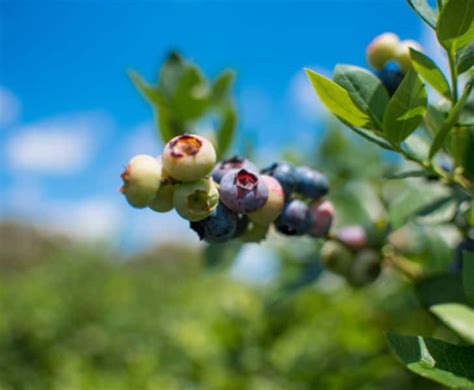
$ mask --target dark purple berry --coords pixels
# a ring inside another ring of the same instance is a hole
[[[327,177],[321,173],[315,170],[305,166],[295,168],[296,188],[297,192],[301,194],[306,197],[313,199],[318,199],[325,195],[329,192],[329,183]]]
[[[282,187],[285,194],[286,200],[295,191],[296,187],[295,170],[294,166],[290,164],[285,162],[279,163],[274,163],[268,167],[262,170],[261,173],[274,177],[278,181]]]
[[[392,96],[400,84],[404,77],[404,75],[396,64],[389,63],[380,71],[376,73],[382,82],[390,96]]]
[[[190,223],[190,227],[195,231],[196,231],[200,239],[212,243],[222,243],[231,239],[235,236],[238,223],[238,216],[230,210],[220,203],[211,215],[204,219],[199,221]]]
[[[303,201],[296,199],[286,203],[281,214],[275,222],[276,229],[280,232],[287,235],[302,235],[308,232],[311,225],[311,214],[307,205]]]
[[[269,194],[268,188],[264,181],[262,181],[258,175],[244,169],[237,171],[230,171],[223,176],[220,185],[220,195],[222,203],[234,212],[241,214],[246,214],[260,209],[267,201]]]
[[[249,223],[249,218],[244,214],[237,214],[238,218],[237,219],[237,223],[236,230],[234,235],[235,239],[243,235],[247,230]]]
[[[257,172],[257,169],[254,164],[250,161],[246,159],[236,156],[219,162],[218,162],[213,169],[211,173],[213,179],[216,183],[220,183],[223,176],[231,170],[235,170],[245,169],[252,172]]]
[[[449,266],[449,270],[456,273],[462,271],[463,267],[463,252],[466,251],[470,252],[474,252],[474,240],[467,237],[462,240],[458,245],[455,250],[453,262]]]

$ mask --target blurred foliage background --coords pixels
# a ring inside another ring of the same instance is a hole
[[[161,246],[126,258],[106,244],[85,245],[32,226],[3,221],[0,235],[0,389],[172,389],[191,388],[228,389],[350,388],[365,389],[393,388],[422,389],[439,387],[407,371],[389,352],[385,336],[386,329],[409,333],[441,334],[446,339],[457,337],[441,326],[420,306],[411,283],[388,268],[373,285],[360,289],[351,288],[342,278],[321,269],[318,258],[319,240],[287,238],[272,234],[269,241],[275,252],[278,272],[267,283],[253,283],[235,277],[228,271],[239,249],[234,246],[213,247]],[[364,141],[356,140],[329,122],[325,137],[315,145],[314,155],[302,156],[290,150],[284,152],[285,159],[306,161],[327,173],[333,185],[330,199],[337,205],[337,224],[359,223],[369,227],[386,212],[387,203],[392,205],[391,213],[399,217],[406,207],[400,201],[419,192],[417,182],[385,180],[383,176],[397,168],[397,162],[390,162]],[[443,225],[428,228],[418,221],[408,222],[401,242],[420,263],[434,269],[445,269],[451,256]],[[436,192],[438,184],[425,182],[430,189],[424,197]]]

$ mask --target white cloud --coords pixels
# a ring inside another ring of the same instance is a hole
[[[16,96],[12,92],[6,88],[0,85],[0,127],[5,127],[14,124],[17,119],[20,113],[20,103]]]
[[[5,127],[14,124],[20,114],[20,102],[16,96],[9,90],[7,88],[0,86],[0,127]]]
[[[301,69],[291,78],[289,86],[289,96],[290,104],[298,115],[302,118],[313,122],[319,119],[324,111],[324,108],[309,81],[303,69]],[[330,72],[317,66],[313,66],[309,68],[330,77]]]
[[[153,122],[148,121],[140,124],[133,128],[129,132],[130,134],[125,141],[124,152],[124,158],[127,159],[137,154],[147,154],[155,156],[160,154],[162,146],[157,135],[157,130],[153,123]]]
[[[44,219],[49,229],[55,230],[80,240],[93,240],[110,239],[116,236],[120,231],[122,224],[122,218],[120,206],[111,202],[110,199],[92,198],[76,201],[69,201],[65,202],[53,201],[45,211]]]
[[[96,113],[85,113],[76,115],[64,116],[44,120],[22,126],[13,130],[11,138],[7,140],[5,154],[8,168],[16,170],[55,174],[70,174],[82,170],[92,159],[100,137],[110,126],[110,121],[105,115]]]

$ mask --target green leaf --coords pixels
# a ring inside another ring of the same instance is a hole
[[[465,340],[474,345],[474,310],[465,305],[454,303],[449,303],[447,304],[442,304],[433,306],[429,309],[433,313]]]
[[[451,95],[450,88],[448,83],[444,75],[436,64],[428,57],[424,54],[412,48],[410,48],[411,61],[414,68],[421,78],[437,91],[449,99],[450,99]]]
[[[411,7],[428,25],[434,29],[436,28],[437,17],[435,10],[431,8],[426,0],[406,0]]]
[[[442,273],[444,274],[431,275],[416,282],[415,287],[416,296],[423,307],[428,308],[434,305],[446,303],[466,303],[466,298],[462,286],[462,280],[460,275],[451,273]]]
[[[474,40],[474,0],[450,0],[443,8],[439,16],[436,30],[440,43],[447,49],[453,53],[460,49]]]
[[[384,132],[386,136],[393,144],[398,145],[414,131],[422,121],[427,105],[427,98],[425,86],[414,71],[410,70],[404,78],[389,102],[383,118],[384,128]]]
[[[160,94],[158,90],[154,87],[146,83],[142,78],[137,72],[133,70],[129,70],[128,74],[132,81],[134,85],[139,91],[151,104],[158,105],[165,104],[163,97]]]
[[[212,95],[214,99],[218,101],[224,98],[230,94],[231,90],[235,77],[235,72],[232,70],[224,70],[217,76],[213,82],[212,87]]]
[[[430,151],[429,157],[432,158],[444,144],[445,140],[453,126],[454,126],[464,107],[471,91],[473,86],[472,79],[466,86],[461,97],[453,108],[436,135],[431,146]]]
[[[235,134],[235,130],[237,125],[237,115],[234,107],[230,105],[230,107],[226,109],[224,113],[220,124],[217,130],[217,156],[220,160],[225,154],[229,148],[233,140]]]
[[[424,169],[419,169],[417,170],[412,170],[400,172],[390,173],[384,176],[385,179],[391,180],[395,180],[408,178],[415,177],[426,177],[432,175],[432,172],[429,171]]]
[[[351,97],[356,103],[371,119],[371,123],[375,129],[382,131],[383,129],[382,122],[384,113],[389,100],[388,93],[379,79],[367,70],[355,66],[343,65],[338,65],[335,69],[333,80],[348,91]]]
[[[172,115],[172,113],[167,106],[162,105],[155,109],[154,113],[155,117],[155,122],[159,130],[160,136],[165,143],[177,135],[187,132],[181,123],[176,120]]]
[[[457,74],[461,74],[467,71],[472,67],[474,66],[474,43],[472,43],[466,46],[457,53],[456,63],[457,67]]]
[[[392,333],[387,336],[389,344],[392,350],[397,356],[407,367],[411,371],[421,376],[432,380],[452,388],[474,388],[474,346],[457,346],[439,340],[417,336],[404,336]]]
[[[463,251],[463,284],[465,293],[470,303],[474,305],[474,252]]]
[[[343,88],[333,81],[309,69],[305,69],[307,75],[311,83],[322,102],[332,113],[353,126],[362,127],[366,127],[370,122],[369,118],[358,105],[354,102],[349,93]]]

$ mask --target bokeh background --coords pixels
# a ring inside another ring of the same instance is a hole
[[[367,290],[353,291],[335,276],[325,273],[307,288],[294,292],[296,285],[314,281],[320,273],[313,243],[281,241],[276,236],[263,245],[249,244],[239,251],[219,254],[231,268],[204,268],[206,248],[173,212],[161,215],[128,207],[119,191],[120,173],[130,157],[138,153],[160,154],[161,147],[150,109],[129,80],[126,70],[137,69],[147,80],[155,80],[157,69],[172,49],[199,64],[210,78],[226,67],[237,71],[235,94],[239,115],[238,134],[232,150],[241,151],[250,143],[258,163],[270,163],[282,156],[324,168],[334,179],[341,221],[357,222],[375,212],[360,212],[357,197],[368,192],[356,185],[347,192],[344,185],[355,178],[376,187],[388,162],[365,144],[349,141],[336,128],[329,136],[326,130],[332,126],[302,72],[307,65],[329,75],[337,62],[365,66],[365,47],[375,35],[391,30],[404,39],[417,39],[432,58],[445,62],[433,36],[402,0],[332,1],[0,1],[0,201],[1,212],[0,351],[0,387],[7,389],[234,388],[434,388],[405,371],[389,354],[384,339],[384,328],[430,330],[431,320],[419,313],[410,291],[401,280],[389,278]],[[424,249],[440,256],[448,250],[436,241]]]

